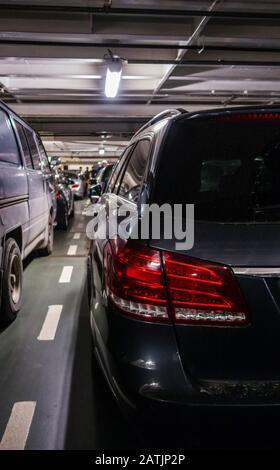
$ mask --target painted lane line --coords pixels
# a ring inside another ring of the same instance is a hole
[[[81,235],[82,234],[78,232],[74,234],[73,239],[76,240],[80,239]]]
[[[4,433],[0,442],[0,450],[24,450],[28,436],[34,413],[37,402],[27,401],[25,402],[18,402],[14,404]]]
[[[71,256],[72,255],[76,255],[77,250],[78,246],[76,245],[70,245],[68,249],[67,255]]]
[[[59,283],[69,283],[71,280],[71,278],[73,270],[73,266],[64,266],[63,268],[59,279]]]
[[[41,341],[49,341],[54,340],[58,325],[62,311],[63,307],[63,305],[52,305],[48,307],[48,311],[41,330],[37,339]]]

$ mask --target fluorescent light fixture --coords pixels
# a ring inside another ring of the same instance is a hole
[[[162,77],[149,75],[123,75],[122,78],[124,80],[142,80],[155,79],[159,79]],[[177,80],[177,77],[176,78]],[[185,80],[185,77],[184,78]]]
[[[105,153],[105,149],[104,148],[100,148],[99,151],[99,155],[104,155]]]
[[[70,75],[68,76],[66,75],[67,78],[76,79],[94,79],[98,80],[102,78],[102,76],[100,75],[93,75],[87,74],[89,75]]]
[[[105,87],[105,94],[107,98],[115,98],[117,94],[119,87],[121,78],[122,70],[122,60],[118,57],[111,56],[113,57],[110,61],[108,60],[106,76]]]

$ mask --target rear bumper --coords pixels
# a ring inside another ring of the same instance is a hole
[[[82,198],[84,194],[84,190],[83,186],[78,187],[80,188],[71,188],[71,189],[73,193],[74,197],[81,198]]]
[[[147,415],[164,411],[179,414],[199,407],[207,409],[221,407],[226,408],[263,407],[280,406],[280,382],[274,381],[261,382],[257,381],[200,381],[190,376],[184,369],[182,365],[173,326],[169,325],[145,323],[115,313],[113,306],[108,307],[101,311],[102,298],[92,305],[91,322],[96,354],[107,381],[115,397],[121,406],[131,411],[135,410]]]

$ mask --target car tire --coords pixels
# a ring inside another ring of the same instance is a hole
[[[70,217],[72,217],[70,218],[74,217],[75,211],[75,206],[74,197],[73,199],[72,209],[69,216]]]
[[[49,214],[48,224],[47,231],[48,229],[47,238],[47,245],[44,247],[38,250],[39,254],[42,256],[48,256],[52,253],[53,249],[53,245],[54,231],[53,221],[52,214]]]
[[[9,323],[15,319],[21,307],[22,303],[23,279],[23,269],[21,252],[17,243],[13,238],[9,238],[5,243],[3,269],[2,296],[1,309],[1,313],[0,317],[2,322]]]
[[[64,207],[64,212],[63,217],[59,224],[59,228],[63,230],[67,230],[68,228],[69,223],[68,212],[68,207],[66,203]]]

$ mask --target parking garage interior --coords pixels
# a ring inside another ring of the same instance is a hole
[[[153,117],[167,109],[184,109],[190,113],[211,109],[225,110],[242,106],[278,106],[280,99],[280,4],[278,0],[199,0],[195,1],[173,0],[11,0],[0,2],[0,99],[13,111],[28,123],[40,136],[50,162],[56,159],[61,170],[85,171],[99,164],[117,163],[136,131]],[[23,303],[16,320],[0,329],[0,450],[78,450],[127,449],[137,451],[144,449],[228,450],[279,449],[275,409],[237,411],[227,415],[219,408],[205,417],[199,410],[190,431],[184,420],[178,419],[171,432],[168,424],[149,427],[127,418],[119,408],[93,355],[89,308],[88,259],[90,244],[86,231],[92,202],[86,195],[75,202],[75,213],[66,230],[55,230],[53,253],[48,257],[41,257],[34,251],[24,259]],[[108,56],[121,59],[122,75],[116,98],[108,98],[104,93]],[[46,321],[51,311],[56,319],[55,327]]]

